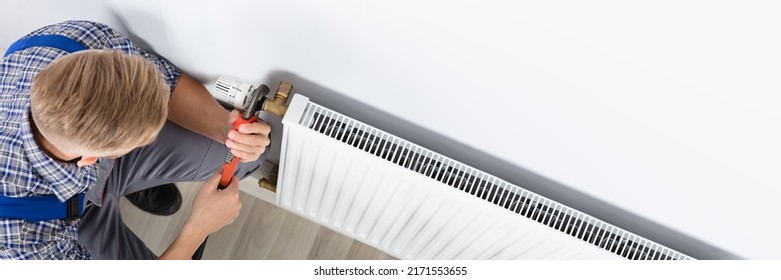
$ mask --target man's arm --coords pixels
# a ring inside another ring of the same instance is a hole
[[[201,243],[205,240],[208,235],[233,222],[239,214],[241,206],[239,195],[238,179],[233,177],[227,187],[221,191],[217,189],[221,172],[220,170],[204,183],[193,201],[192,211],[188,219],[185,223],[180,233],[174,241],[169,247],[160,257],[160,259],[190,259]]]
[[[270,142],[268,135],[271,127],[263,121],[242,125],[239,131],[232,130],[232,124],[239,115],[238,111],[228,112],[215,100],[201,83],[185,74],[182,73],[169,101],[169,110],[168,119],[185,128],[225,144],[232,149],[233,154],[241,158],[241,162],[249,162],[257,160]]]
[[[187,129],[203,135],[221,143],[225,143],[228,132],[231,128],[228,124],[229,112],[224,109],[210,94],[206,88],[198,81],[185,74],[181,74],[179,80],[174,89],[169,101],[169,110],[168,119],[177,124]]]

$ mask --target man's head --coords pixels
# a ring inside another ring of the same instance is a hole
[[[31,109],[32,121],[42,137],[62,154],[74,157],[81,157],[80,166],[94,163],[98,157],[110,157],[123,155],[135,148],[151,143],[166,121],[169,90],[161,74],[154,65],[141,57],[108,50],[88,50],[67,55],[55,60],[34,78],[32,84]]]

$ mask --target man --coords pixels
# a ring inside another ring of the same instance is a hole
[[[200,83],[182,73],[167,60],[139,49],[125,36],[102,24],[84,21],[69,21],[44,27],[26,36],[11,47],[0,65],[0,117],[4,124],[0,129],[0,259],[158,259],[124,224],[119,214],[119,198],[156,186],[181,181],[206,181],[193,202],[193,210],[177,238],[159,259],[189,259],[208,234],[232,222],[239,214],[238,183],[235,176],[225,190],[218,190],[219,172],[225,154],[230,151],[243,160],[235,173],[241,178],[257,168],[268,150],[270,126],[262,122],[244,125],[235,132],[230,125],[239,115],[237,111],[229,112],[220,106]],[[47,206],[67,214],[53,216]],[[83,215],[79,218],[78,209],[83,198]],[[40,200],[47,200],[46,208],[40,204]]]

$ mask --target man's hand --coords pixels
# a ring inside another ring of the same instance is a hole
[[[203,185],[197,194],[193,202],[192,211],[185,226],[191,226],[196,228],[203,234],[208,235],[233,222],[239,214],[241,206],[239,195],[238,178],[232,177],[230,182],[225,189],[219,190],[218,185],[221,175],[221,171],[218,171],[207,181]]]
[[[222,173],[219,169],[209,180],[205,182],[197,194],[193,202],[192,211],[188,219],[185,223],[180,233],[174,241],[169,247],[160,257],[160,259],[189,259],[208,235],[233,222],[238,216],[240,212],[241,204],[239,197],[238,178],[232,177],[230,182],[226,188],[222,190],[218,190],[218,184]]]
[[[239,157],[241,162],[251,162],[257,160],[270,143],[269,135],[271,128],[268,124],[260,120],[253,123],[240,125],[238,130],[230,130],[228,133],[228,138],[225,142],[226,146],[231,149],[231,151],[235,156]],[[240,117],[240,112],[237,110],[233,110],[230,115],[229,120],[229,125],[232,127],[236,119]]]

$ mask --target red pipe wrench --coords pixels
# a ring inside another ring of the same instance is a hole
[[[240,125],[254,122],[258,119],[257,115],[266,99],[266,96],[270,91],[269,87],[263,84],[251,92],[250,96],[248,96],[249,100],[246,104],[242,114],[233,124],[233,129],[238,131]],[[225,165],[223,170],[218,188],[222,189],[226,188],[234,174],[237,165],[239,161],[239,158],[229,151],[225,158]]]

